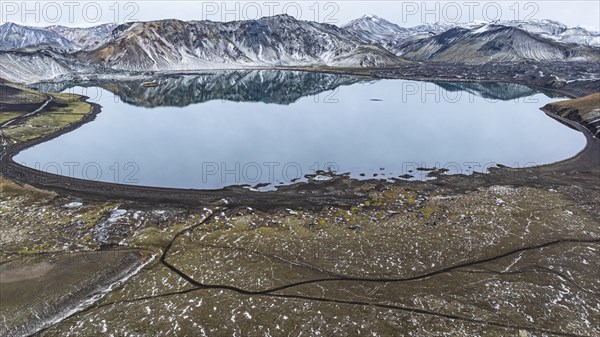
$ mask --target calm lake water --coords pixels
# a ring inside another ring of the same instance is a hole
[[[28,149],[16,156],[16,162],[49,172],[91,180],[162,187],[216,189],[231,185],[268,183],[267,189],[297,181],[305,181],[304,176],[322,170],[346,173],[357,179],[389,179],[407,174],[416,179],[426,179],[426,172],[415,170],[420,167],[444,167],[450,170],[449,174],[483,172],[498,163],[515,167],[545,164],[567,159],[582,150],[586,142],[584,136],[545,115],[539,108],[556,99],[519,85],[494,83],[432,83],[398,80],[370,81],[351,76],[272,71],[230,72],[162,78],[157,88],[143,88],[140,81],[117,83],[87,82],[75,87],[48,85],[44,88],[85,94],[102,106],[102,111],[94,121],[55,139]]]

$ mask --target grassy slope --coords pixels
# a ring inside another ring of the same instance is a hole
[[[1,86],[3,94],[0,100],[7,111],[0,111],[0,123],[2,123],[22,115],[42,105],[50,96],[54,100],[48,105],[44,111],[31,117],[26,120],[9,126],[2,130],[5,136],[14,142],[21,142],[30,140],[56,131],[73,123],[78,121],[90,111],[91,104],[81,101],[82,96],[73,94],[63,93],[45,93],[33,90],[9,83],[5,83]]]

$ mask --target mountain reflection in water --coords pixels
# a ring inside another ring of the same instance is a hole
[[[166,106],[181,107],[216,100],[222,100],[236,102],[260,102],[272,104],[288,105],[298,101],[302,97],[312,96],[335,90],[342,86],[347,86],[359,83],[368,84],[377,81],[368,77],[299,71],[257,70],[250,71],[218,71],[199,74],[162,76],[154,80],[160,84],[156,87],[145,87],[141,85],[149,79],[125,81],[92,81],[45,83],[35,84],[35,88],[49,92],[61,92],[76,87],[99,87],[113,93],[122,101],[132,105],[144,107],[157,107]],[[441,82],[435,84],[446,92],[468,93],[489,99],[506,101],[530,96],[539,92],[523,85],[510,83]],[[426,88],[415,88],[409,85],[403,90],[408,94],[416,90],[434,91],[433,86]],[[94,91],[86,93],[94,100]],[[426,82],[413,82],[423,86]],[[322,97],[325,101],[328,97]]]

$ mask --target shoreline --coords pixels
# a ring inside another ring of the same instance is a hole
[[[589,129],[581,124],[561,117],[546,109],[540,108],[548,116],[583,133],[586,138],[586,146],[582,151],[570,158],[558,162],[527,168],[493,168],[487,173],[475,172],[471,175],[437,175],[435,180],[417,181],[396,180],[392,182],[373,179],[367,180],[358,180],[337,176],[329,181],[312,181],[282,186],[274,191],[258,192],[252,191],[243,186],[231,186],[215,190],[185,189],[129,185],[86,180],[51,174],[20,165],[14,161],[13,157],[23,150],[58,137],[94,120],[102,110],[100,105],[87,101],[88,96],[79,99],[91,105],[90,112],[78,121],[54,132],[29,141],[10,145],[3,150],[0,156],[0,171],[5,178],[34,187],[84,199],[132,201],[155,204],[179,204],[191,206],[211,205],[220,206],[225,205],[246,206],[267,209],[274,209],[291,206],[312,208],[327,205],[346,206],[365,198],[345,191],[350,186],[355,188],[365,184],[372,184],[392,186],[414,186],[441,185],[460,190],[491,184],[520,184],[546,174],[585,171],[600,167],[600,141],[592,135]],[[445,81],[484,82],[498,82],[498,80],[458,79]],[[582,97],[578,93],[542,88],[574,97]],[[418,80],[413,78],[403,77],[403,79]],[[514,81],[507,83],[525,84]],[[430,78],[426,81],[440,80]],[[354,73],[346,72],[349,76]]]

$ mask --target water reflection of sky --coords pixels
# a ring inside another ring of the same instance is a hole
[[[493,163],[515,166],[549,163],[572,157],[586,145],[584,136],[545,115],[539,108],[552,100],[543,94],[524,91],[523,87],[487,86],[482,89],[475,84],[444,85],[398,80],[384,80],[347,85],[315,96],[306,96],[289,105],[214,100],[184,107],[155,107],[150,109],[118,102],[111,93],[103,90],[99,103],[104,107],[95,120],[76,130],[23,152],[16,157],[16,161],[51,172],[103,181],[166,187],[214,189],[234,184],[288,183],[293,179],[326,167],[336,167],[338,172],[349,172],[355,178],[390,178],[409,173],[419,167],[448,167],[454,174],[459,168],[465,173],[473,166],[479,171]],[[479,93],[486,91],[485,97],[497,96],[507,100],[483,99]]]

